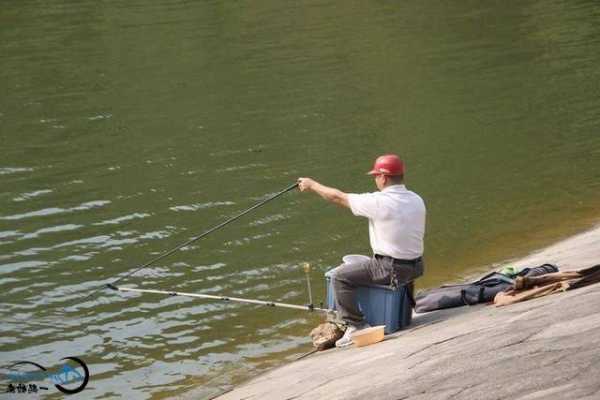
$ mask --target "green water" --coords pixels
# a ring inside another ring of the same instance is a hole
[[[81,395],[85,398],[157,398],[173,396],[207,397],[311,349],[307,333],[320,319],[306,312],[178,298],[104,292],[87,300],[89,291],[292,184],[298,176],[309,176],[351,193],[376,189],[365,175],[376,155],[397,151],[406,160],[408,188],[420,193],[427,203],[426,273],[418,287],[431,287],[515,258],[598,223],[600,201],[600,8],[595,1],[450,2],[266,1],[258,2],[86,1],[4,1],[0,10],[0,263],[0,364],[29,359],[51,368],[63,357],[76,354],[88,363],[93,379]],[[128,279],[125,283],[142,287],[265,299],[301,304],[308,302],[301,262],[311,262],[314,297],[324,299],[323,273],[346,253],[369,253],[366,222],[311,195],[291,192],[242,219]],[[47,396],[60,397],[52,387]]]

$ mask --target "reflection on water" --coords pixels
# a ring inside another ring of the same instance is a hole
[[[599,34],[595,1],[528,1],[510,6],[469,1],[451,5],[412,2],[397,5],[356,2],[237,3],[209,2],[56,2],[46,5],[25,1],[4,5],[0,42],[3,64],[0,74],[0,134],[3,155],[0,161],[0,362],[27,359],[52,367],[68,354],[82,357],[91,368],[92,380],[85,392],[89,398],[209,397],[261,371],[294,358],[310,349],[308,333],[320,317],[305,312],[185,298],[102,291],[88,299],[89,292],[290,185],[299,176],[311,176],[353,193],[375,189],[365,174],[376,154],[398,151],[408,163],[408,186],[423,195],[428,205],[427,272],[419,287],[433,286],[518,256],[596,223],[600,195]],[[309,302],[301,263],[311,262],[313,290],[318,302],[325,296],[323,273],[347,253],[369,253],[366,222],[311,196],[292,192],[125,280],[129,286],[275,300],[298,304]]]

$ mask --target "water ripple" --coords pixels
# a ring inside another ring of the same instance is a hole
[[[8,238],[12,237],[21,236],[22,234],[18,231],[0,231],[0,239]]]
[[[202,209],[223,206],[235,205],[235,203],[231,201],[218,201],[216,202],[198,203],[187,205],[182,205],[178,206],[170,207],[170,210],[175,211],[196,211]]]
[[[23,235],[19,240],[36,238],[39,236],[46,233],[51,233],[76,230],[84,226],[82,225],[70,224],[62,225],[40,229],[35,232],[28,234]]]
[[[151,216],[151,214],[147,213],[134,213],[132,214],[127,215],[120,217],[115,218],[113,219],[107,220],[100,222],[92,224],[95,225],[105,225],[118,224],[122,222],[127,221],[134,219],[141,218],[145,218]]]
[[[17,173],[34,171],[34,169],[32,168],[18,167],[0,167],[0,175],[5,175]]]
[[[23,193],[13,199],[13,201],[18,202],[26,201],[27,200],[40,196],[44,194],[52,193],[54,191],[50,189],[45,189],[43,190],[39,190],[31,192]]]
[[[66,209],[64,208],[53,207],[21,214],[0,217],[0,219],[7,220],[19,220],[32,217],[45,216],[64,213],[70,213],[75,211],[88,210],[99,207],[101,207],[112,202],[108,200],[97,200],[83,203],[78,206]]]
[[[220,169],[217,169],[217,172],[229,172],[243,170],[254,168],[263,168],[268,166],[267,164],[259,163],[250,163],[252,164],[242,165],[238,165]]]
[[[270,215],[256,220],[249,223],[250,226],[258,226],[267,224],[287,219],[290,217],[282,214],[273,214],[275,215]]]
[[[22,270],[22,269],[35,268],[49,265],[49,262],[39,261],[35,261],[26,261],[7,264],[4,264],[0,270],[0,274],[6,274],[16,272]]]

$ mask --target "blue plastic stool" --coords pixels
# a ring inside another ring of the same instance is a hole
[[[399,288],[393,289],[388,286],[372,285],[368,286],[362,286],[358,288],[356,297],[359,309],[365,317],[370,326],[385,325],[385,334],[389,334],[409,326],[412,320],[412,309],[407,286],[402,284]],[[329,309],[335,310],[335,297],[331,277],[332,269],[325,274],[327,285],[327,303]]]

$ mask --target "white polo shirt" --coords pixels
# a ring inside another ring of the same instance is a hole
[[[423,241],[425,230],[426,209],[424,202],[420,196],[413,192],[406,189],[405,185],[391,185],[378,192],[359,194],[349,194],[348,198],[351,210],[354,215],[366,217],[369,219],[369,231],[370,243],[374,254],[384,255],[399,259],[415,259],[423,254]]]

